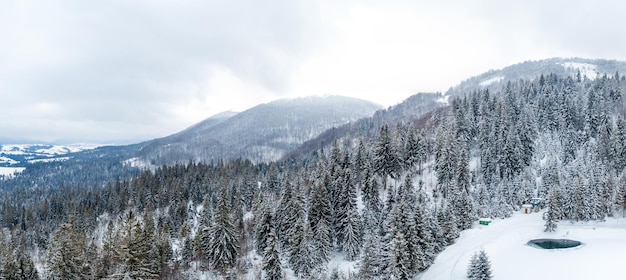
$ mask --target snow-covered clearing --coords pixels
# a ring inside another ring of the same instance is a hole
[[[585,63],[569,62],[565,62],[560,64],[564,67],[579,70],[582,76],[585,76],[590,79],[594,79],[598,77],[597,67],[596,65]]]
[[[4,176],[11,177],[16,173],[20,173],[21,172],[26,168],[22,167],[0,167],[0,176]]]
[[[432,266],[417,279],[427,280],[438,279],[465,279],[471,255],[483,248],[491,261],[491,267],[494,279],[624,279],[622,268],[624,264],[623,255],[626,250],[626,219],[609,219],[605,222],[559,222],[557,231],[550,233],[544,233],[544,222],[541,213],[526,214],[516,213],[513,217],[506,219],[496,219],[488,226],[475,224],[473,228],[462,232],[457,242],[440,253]],[[575,248],[551,250],[539,249],[527,245],[527,241],[539,238],[565,238],[580,241],[584,244]]]
[[[494,83],[502,81],[505,78],[502,76],[497,76],[483,81],[479,83],[480,86],[485,87],[490,85]]]

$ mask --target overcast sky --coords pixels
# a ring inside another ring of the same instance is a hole
[[[472,76],[520,62],[555,57],[578,57],[626,60],[626,33],[623,29],[626,5],[619,1],[600,3],[596,1],[358,1],[241,1],[237,0],[215,1],[121,1],[35,1],[0,1],[0,142],[109,143],[116,144],[131,143],[172,134],[217,113],[228,110],[239,111],[280,98],[311,95],[344,95],[362,98],[387,106],[398,103],[417,92],[445,90]]]

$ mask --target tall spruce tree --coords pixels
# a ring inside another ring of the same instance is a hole
[[[239,236],[230,216],[230,209],[228,205],[228,192],[225,184],[221,189],[213,226],[209,228],[208,234],[210,238],[208,245],[204,247],[208,250],[206,253],[213,268],[217,270],[224,275],[230,270],[235,267],[240,245],[238,244]]]
[[[150,245],[148,236],[145,233],[141,221],[137,219],[133,211],[129,211],[125,218],[121,229],[118,236],[117,246],[115,252],[115,260],[121,265],[120,270],[108,278],[115,279],[157,279],[158,275],[154,268],[153,262],[150,258]]]
[[[407,249],[407,242],[404,238],[404,236],[401,232],[397,232],[392,242],[390,264],[389,262],[388,272],[392,279],[406,280],[410,279],[413,275],[410,268],[411,264],[410,253]]]
[[[374,171],[382,176],[385,182],[387,175],[395,179],[400,174],[401,164],[397,148],[394,144],[389,128],[387,124],[383,124],[380,129],[378,138],[374,152]],[[384,187],[386,187],[384,183]]]
[[[283,279],[283,273],[281,265],[280,256],[279,246],[275,231],[272,227],[270,230],[265,241],[265,247],[263,251],[263,260],[262,269],[264,273],[263,275],[263,279],[272,280]]]
[[[48,251],[47,261],[46,265],[48,273],[48,279],[55,280],[62,280],[83,279],[83,265],[85,260],[83,259],[84,243],[84,236],[77,231],[72,216],[69,223],[61,224],[53,234]]]

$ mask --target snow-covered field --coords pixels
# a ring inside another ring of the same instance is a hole
[[[486,80],[479,83],[480,86],[485,87],[497,82],[501,81],[505,78],[502,76],[497,76]]]
[[[25,168],[21,167],[0,167],[0,176],[13,176],[15,172],[16,173],[22,172]]]
[[[597,66],[592,64],[585,63],[569,62],[565,62],[560,64],[566,68],[570,68],[574,69],[579,70],[582,76],[586,76],[590,79],[596,79],[599,74],[597,71]]]
[[[611,218],[604,222],[560,222],[556,232],[544,233],[544,222],[541,218],[541,213],[525,214],[518,213],[508,219],[497,219],[487,226],[475,224],[473,228],[462,232],[457,242],[444,250],[429,269],[416,279],[422,280],[441,279],[465,279],[471,255],[484,248],[490,260],[494,279],[625,279],[622,267],[625,263],[623,257],[626,250],[626,219]],[[539,238],[564,238],[581,241],[583,245],[575,248],[552,250],[540,249],[527,245],[527,241]]]

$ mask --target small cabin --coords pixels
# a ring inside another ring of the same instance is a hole
[[[531,199],[531,203],[533,207],[534,212],[538,212],[540,211],[542,206],[543,206],[543,198],[536,197]]]
[[[492,219],[488,218],[483,218],[479,219],[479,224],[482,225],[489,225],[492,221]]]
[[[524,214],[528,214],[532,213],[533,209],[533,205],[531,204],[525,204],[523,205],[522,206],[522,211]]]

